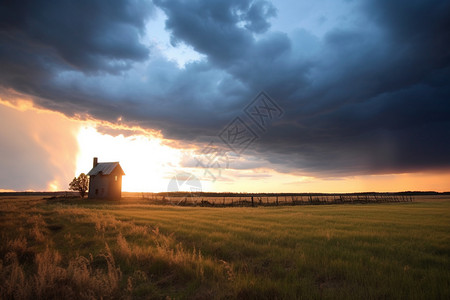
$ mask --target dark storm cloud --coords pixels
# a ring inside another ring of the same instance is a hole
[[[358,16],[352,24],[341,27],[338,23],[320,38],[304,28],[283,32],[270,30],[270,21],[277,16],[276,6],[267,1],[196,1],[158,0],[154,3],[167,15],[166,26],[174,45],[184,43],[205,56],[205,60],[187,64],[183,70],[152,48],[152,53],[139,41],[152,10],[152,5],[137,1],[123,1],[113,6],[107,1],[88,2],[59,2],[51,5],[44,1],[31,1],[24,4],[3,4],[0,25],[0,85],[34,96],[38,105],[71,115],[84,114],[114,122],[120,115],[124,123],[162,130],[167,138],[203,141],[216,134],[261,90],[267,91],[283,108],[285,113],[282,119],[271,126],[252,147],[259,156],[272,162],[279,170],[289,172],[295,170],[325,176],[417,171],[450,167],[450,83],[450,15],[450,3],[443,1],[362,1],[352,12]]]
[[[49,69],[48,64],[56,63],[60,67],[66,66],[83,71],[115,71],[126,69],[131,62],[145,60],[148,56],[149,50],[139,42],[139,37],[143,32],[144,22],[153,7],[144,1],[96,1],[85,0],[77,1],[45,1],[23,0],[21,1],[3,1],[0,5],[0,30],[2,42],[1,58],[11,58],[18,62],[25,60],[24,65],[30,65],[35,68]],[[25,59],[35,60],[33,64]]]
[[[200,26],[190,27],[183,23],[182,11],[191,11],[192,24],[202,24],[202,16],[211,14],[211,4],[201,6],[177,1],[159,2],[169,17],[167,27],[176,39],[191,45],[198,51],[208,56],[212,61],[243,82],[253,91],[264,89],[281,102],[286,111],[283,121],[260,140],[258,150],[272,162],[292,165],[310,171],[330,173],[361,173],[411,171],[423,169],[449,167],[450,136],[444,132],[450,132],[449,75],[449,5],[439,1],[393,4],[389,1],[374,1],[365,3],[360,13],[365,17],[365,22],[351,28],[336,28],[328,32],[322,41],[315,41],[303,33],[291,37],[279,32],[266,34],[257,41],[230,18],[226,24],[215,22],[221,29],[215,30],[213,26]],[[295,48],[308,47],[318,49],[311,55],[302,56],[302,49]],[[284,158],[277,156],[274,152],[287,154]]]

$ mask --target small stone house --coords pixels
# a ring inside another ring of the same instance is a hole
[[[122,176],[125,174],[120,165],[119,162],[108,162],[98,163],[97,157],[94,157],[93,162],[93,167],[87,175],[89,176],[89,183],[88,198],[92,199],[96,198],[121,199],[122,180]]]

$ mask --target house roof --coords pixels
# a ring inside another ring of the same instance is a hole
[[[91,169],[87,175],[90,176],[97,175],[100,173],[103,175],[108,175],[112,173],[116,168],[120,168],[119,169],[118,171],[122,174],[120,175],[125,175],[125,174],[120,165],[119,162],[105,162],[103,163],[99,163],[92,169]]]

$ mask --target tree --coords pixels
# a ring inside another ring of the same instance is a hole
[[[88,176],[83,173],[81,173],[78,177],[78,178],[75,177],[69,185],[69,189],[74,191],[78,191],[82,199],[84,196],[88,188]]]

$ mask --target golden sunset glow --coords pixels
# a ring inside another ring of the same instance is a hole
[[[69,180],[74,176],[75,158],[79,150],[78,143],[75,138],[81,122],[70,119],[59,113],[37,108],[27,99],[19,99],[12,104],[0,101],[0,119],[6,124],[0,128],[0,138],[9,142],[7,145],[2,143],[0,153],[5,157],[12,155],[21,155],[16,159],[4,159],[2,166],[2,170],[8,170],[7,176],[0,178],[0,183],[4,184],[0,189],[13,190],[41,191],[46,190],[54,191],[67,189]]]
[[[123,191],[148,192],[155,192],[163,190],[167,185],[171,175],[173,176],[173,169],[177,168],[181,157],[181,154],[179,150],[162,145],[162,140],[155,137],[136,135],[126,137],[122,134],[114,137],[110,135],[99,133],[94,127],[84,126],[80,129],[77,139],[80,146],[80,151],[77,156],[77,162],[76,175],[83,172],[87,173],[92,166],[92,157],[98,157],[100,162],[106,162],[119,161],[126,174],[123,178]]]

